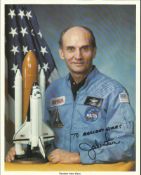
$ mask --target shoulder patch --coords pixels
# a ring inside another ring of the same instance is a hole
[[[129,98],[127,93],[125,92],[123,92],[119,94],[119,101],[122,103],[129,103]]]

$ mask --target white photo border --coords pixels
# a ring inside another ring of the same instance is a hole
[[[140,0],[87,0],[72,0],[68,1],[64,0],[27,0],[1,0],[0,9],[0,16],[1,22],[0,27],[1,25],[0,32],[0,84],[0,162],[1,175],[23,175],[27,174],[29,175],[33,174],[33,172],[31,171],[19,171],[5,171],[5,146],[4,142],[5,136],[4,138],[5,132],[4,132],[5,105],[5,37],[5,13],[4,8],[6,4],[33,4],[35,5],[46,4],[44,5],[51,4],[101,4],[106,5],[104,4],[117,5],[119,4],[124,5],[130,4],[132,5],[136,5],[136,115],[136,166],[136,170],[133,172],[114,172],[115,175],[118,174],[123,174],[138,175],[140,171]],[[90,175],[95,174],[104,175],[108,174],[109,175],[113,175],[113,172],[80,172],[79,171],[80,175],[86,174],[84,175]],[[41,172],[37,171],[39,172],[34,172],[34,174],[34,175],[38,174],[42,175],[46,174],[53,175],[59,175],[60,172],[51,172],[47,171],[45,172]],[[68,174],[69,175],[69,171]]]

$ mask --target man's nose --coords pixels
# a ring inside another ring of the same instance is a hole
[[[75,56],[76,59],[81,59],[81,55],[82,57],[81,53],[81,49],[76,49]]]

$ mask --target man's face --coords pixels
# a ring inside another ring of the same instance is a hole
[[[62,47],[59,51],[60,55],[61,58],[64,59],[71,73],[83,74],[87,74],[92,65],[92,61],[94,56],[95,56],[95,47],[94,49],[91,43],[91,37],[90,33],[86,30],[80,27],[75,27],[70,29],[64,34],[63,38]]]

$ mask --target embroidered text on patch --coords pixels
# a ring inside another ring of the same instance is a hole
[[[51,107],[55,106],[59,106],[65,104],[65,96],[60,96],[62,97],[53,98],[51,99],[50,104]]]

